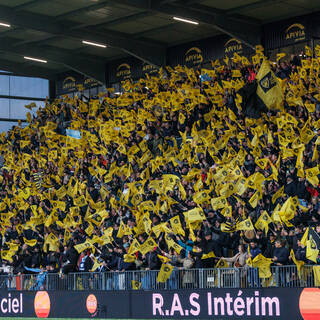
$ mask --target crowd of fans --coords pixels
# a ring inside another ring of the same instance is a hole
[[[292,248],[297,259],[309,264],[317,263],[306,258],[306,246],[300,241],[308,226],[320,234],[319,180],[315,177],[309,180],[305,170],[319,166],[320,101],[319,90],[319,64],[317,57],[292,55],[272,64],[275,75],[279,78],[284,94],[283,110],[270,111],[253,120],[246,116],[238,91],[246,84],[254,81],[262,60],[252,62],[237,56],[224,62],[214,61],[210,70],[195,70],[181,67],[161,69],[158,76],[151,76],[134,83],[128,80],[123,83],[124,93],[118,97],[110,90],[103,95],[87,99],[80,97],[59,99],[40,108],[25,128],[17,126],[1,137],[0,149],[4,160],[0,181],[1,253],[2,266],[11,265],[14,273],[31,273],[38,270],[67,273],[81,271],[159,270],[164,260],[178,268],[214,268],[218,260],[227,262],[230,266],[243,267],[249,258],[261,253],[279,266],[293,263],[290,253]],[[250,218],[253,226],[265,210],[272,219],[267,228],[237,228],[240,222]],[[292,217],[279,210],[290,197],[297,200]],[[139,246],[152,239],[155,244],[140,251]],[[81,138],[74,138],[70,132],[81,132]],[[194,209],[196,213],[192,221],[189,212]],[[177,225],[172,222],[173,217],[180,217]],[[256,200],[251,197],[260,191]],[[207,259],[202,258],[213,252]]]

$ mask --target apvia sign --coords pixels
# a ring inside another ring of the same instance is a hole
[[[236,53],[240,55],[243,53],[243,49],[242,42],[239,40],[234,38],[230,38],[224,45],[224,49],[226,57],[227,56],[233,56],[234,53]]]
[[[304,41],[306,38],[305,26],[299,23],[293,23],[295,24],[291,24],[285,31],[285,40],[288,42],[295,42]]]
[[[203,58],[202,51],[200,48],[196,47],[191,47],[193,48],[188,49],[185,54],[185,62],[186,66],[191,68],[195,66],[199,66],[203,62]]]

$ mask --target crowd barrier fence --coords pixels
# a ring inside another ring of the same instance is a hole
[[[202,269],[183,269],[175,268],[172,272],[169,279],[164,283],[158,283],[157,280],[158,271],[154,270],[142,271],[108,272],[72,273],[67,274],[49,273],[13,275],[0,275],[0,289],[25,290],[29,291],[38,290],[89,290],[114,291],[135,289],[138,290],[169,290],[192,289],[231,288],[295,287],[297,288],[312,287],[316,286],[313,271],[313,266],[309,265],[304,266],[300,271],[300,276],[295,265],[289,265],[285,266],[271,266],[271,277],[264,279],[260,278],[258,268],[224,268]]]

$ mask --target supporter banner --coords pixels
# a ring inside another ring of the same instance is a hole
[[[16,291],[0,291],[0,317],[7,317],[70,318],[91,318],[153,319],[157,318],[166,319],[277,319],[319,319],[320,315],[320,288],[283,288],[279,289],[273,288],[264,288],[262,289],[224,289],[161,291],[40,291],[36,292]]]
[[[61,78],[56,81],[56,94],[57,96],[70,93],[79,91],[79,89],[88,89],[100,86],[100,84],[95,80],[74,72],[70,72],[70,73],[61,75]]]

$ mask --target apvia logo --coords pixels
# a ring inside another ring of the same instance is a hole
[[[49,316],[51,303],[50,302],[50,298],[47,292],[45,291],[38,291],[36,294],[34,301],[34,306],[35,312],[38,318],[46,318]]]
[[[90,294],[87,298],[86,303],[86,307],[88,311],[91,315],[91,317],[93,317],[97,314],[98,304],[96,296],[94,294]]]

